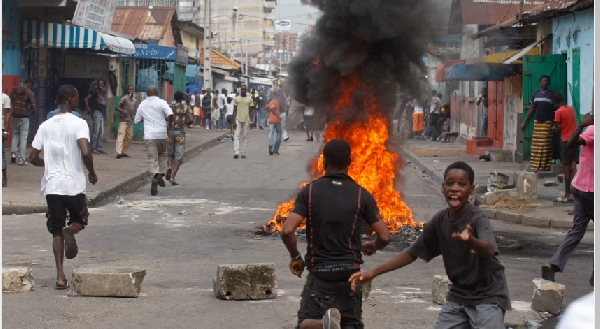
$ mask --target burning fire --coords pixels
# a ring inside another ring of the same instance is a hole
[[[377,105],[377,101],[374,95],[369,92],[367,87],[361,82],[357,76],[353,75],[342,79],[341,95],[330,114],[327,127],[323,135],[325,143],[333,139],[344,139],[350,144],[352,151],[352,162],[349,168],[349,176],[366,189],[374,196],[384,221],[392,233],[405,225],[415,225],[411,210],[402,199],[400,193],[394,188],[395,174],[402,164],[398,154],[387,150],[386,145],[389,137],[388,130],[388,121],[385,111]],[[279,205],[275,214],[263,228],[264,232],[273,232],[281,230],[289,213],[293,208],[295,198]],[[355,118],[351,120],[342,117],[344,110],[353,105],[353,95],[358,91],[365,93],[363,111],[357,111],[358,115],[365,115],[365,118]],[[314,180],[324,175],[323,158],[322,154],[317,158],[311,160],[311,173]],[[307,184],[303,183],[300,188]],[[305,226],[304,222],[301,227]]]

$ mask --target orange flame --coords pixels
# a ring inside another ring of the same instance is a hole
[[[343,139],[350,144],[352,151],[352,163],[349,169],[349,176],[366,189],[373,195],[377,203],[384,221],[392,233],[404,225],[415,225],[411,210],[402,199],[401,195],[394,187],[396,172],[402,165],[401,159],[397,153],[388,151],[386,145],[389,138],[388,121],[385,111],[377,105],[377,101],[375,97],[355,75],[342,79],[341,94],[331,113],[327,127],[323,135],[325,143],[333,139]],[[293,208],[295,198],[279,205],[275,214],[268,223],[264,225],[263,231],[270,232],[280,231],[289,213]],[[346,120],[342,119],[343,111],[352,106],[354,93],[359,90],[365,94],[363,106],[363,111],[358,111],[358,116],[364,115],[364,119]],[[314,180],[324,174],[323,159],[322,153],[318,158],[311,160],[311,173]],[[303,183],[300,187],[301,188],[307,183]],[[301,228],[305,227],[303,222]]]

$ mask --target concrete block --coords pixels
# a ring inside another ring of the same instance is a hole
[[[547,218],[544,218],[536,216],[523,215],[521,220],[521,224],[527,225],[530,226],[546,228],[550,227],[551,219]]]
[[[487,193],[487,186],[483,185],[478,185],[475,187],[474,194],[478,195]]]
[[[564,294],[565,286],[557,283],[539,278],[531,280],[534,284],[534,291],[532,299],[531,308],[536,311],[541,312],[549,312],[553,314],[559,314],[560,312],[562,301]]]
[[[517,189],[519,198],[526,199],[534,199],[538,197],[537,192],[537,177],[536,173],[523,171],[521,171],[516,173],[517,185]]]
[[[497,212],[497,210],[486,206],[479,206],[480,210],[490,219],[495,219]]]
[[[495,218],[496,220],[513,223],[518,224],[520,224],[522,220],[523,215],[504,211],[497,211]]]
[[[493,162],[513,162],[513,155],[511,151],[509,150],[488,150],[488,154],[490,155],[490,160]]]
[[[2,292],[19,292],[30,291],[34,290],[35,283],[32,275],[31,268],[22,267],[6,268],[2,267]]]
[[[213,281],[213,290],[216,297],[228,300],[246,300],[269,299],[276,298],[277,293],[276,270],[275,264],[271,263],[265,264],[242,264],[218,265],[216,278]]]
[[[70,296],[85,296],[108,297],[138,297],[141,290],[141,285],[146,274],[146,269],[102,267],[88,267],[74,270],[72,275]]]
[[[447,276],[435,275],[433,280],[432,287],[432,301],[443,306],[446,302],[446,298],[448,293],[452,287],[452,283]]]

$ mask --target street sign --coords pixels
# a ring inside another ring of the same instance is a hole
[[[291,30],[291,21],[289,20],[279,20],[275,22],[275,29],[279,31],[287,31]]]
[[[114,13],[116,6],[116,0],[79,0],[73,17],[72,22],[75,25],[84,27],[107,33],[111,32],[111,27]]]

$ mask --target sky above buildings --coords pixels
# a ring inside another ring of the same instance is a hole
[[[302,4],[300,0],[277,0],[277,5],[274,11],[274,16],[275,20],[291,20],[291,32],[301,32],[305,30],[308,24],[313,24],[320,15],[320,11],[312,6]]]

